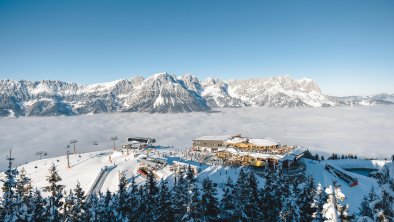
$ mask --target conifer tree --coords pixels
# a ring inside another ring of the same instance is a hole
[[[188,185],[190,186],[196,182],[196,177],[195,179],[194,171],[190,165],[188,165],[186,173],[186,177]]]
[[[299,206],[297,202],[297,195],[299,192],[298,187],[297,189],[298,184],[296,183],[291,183],[289,187],[289,192],[284,196],[283,197],[281,210],[279,214],[279,221],[288,222],[293,222],[304,221],[301,218]],[[298,180],[293,180],[296,181]]]
[[[85,202],[86,197],[84,192],[81,187],[79,181],[77,181],[77,184],[74,190],[73,189],[74,194],[73,199],[73,204],[71,213],[72,215],[72,221],[79,222],[88,221],[89,219]]]
[[[8,167],[6,171],[4,172],[5,176],[5,180],[2,180],[3,184],[2,191],[3,189],[3,199],[1,205],[2,211],[0,217],[0,221],[8,222],[9,221],[15,221],[17,220],[18,210],[16,202],[17,204],[17,198],[15,193],[16,185],[17,185],[16,180],[17,170],[12,167],[13,161],[14,159],[11,154],[11,149],[10,151],[10,155],[6,158],[8,161]]]
[[[182,221],[194,222],[195,221],[201,221],[201,210],[202,210],[200,193],[199,188],[197,185],[198,184],[192,184],[191,188],[188,191],[190,198],[189,196],[189,201],[187,206],[187,210],[185,214],[182,219]]]
[[[174,221],[174,213],[172,209],[171,194],[168,187],[168,182],[162,179],[160,183],[160,187],[158,197],[157,211],[158,213],[156,220],[157,221]]]
[[[390,221],[392,217],[393,218],[394,218],[393,205],[393,198],[387,191],[383,189],[382,192],[381,201],[376,205],[376,209],[375,210],[377,211],[376,215],[374,215],[376,221],[383,222]]]
[[[89,221],[94,222],[99,221],[97,222],[101,221],[100,208],[100,202],[98,197],[96,194],[92,194],[89,199],[89,202],[86,203],[86,212],[89,216],[88,215],[89,220],[86,221]]]
[[[60,214],[59,209],[62,208],[63,204],[62,200],[63,196],[62,192],[64,188],[64,186],[59,184],[59,183],[62,179],[61,178],[58,174],[58,172],[55,165],[53,163],[49,170],[50,174],[47,178],[48,183],[50,184],[48,186],[44,187],[44,191],[49,192],[50,194],[48,204],[46,210],[47,208],[47,213],[49,221],[59,221],[62,219],[62,215]]]
[[[219,221],[219,217],[220,211],[218,204],[218,201],[216,197],[217,192],[212,182],[209,178],[205,178],[202,182],[202,187],[201,210],[203,221],[213,222],[215,221]]]
[[[251,170],[248,174],[246,181],[245,188],[246,193],[247,197],[244,201],[245,201],[246,211],[247,220],[251,221],[255,220],[257,221],[261,221],[262,219],[262,215],[260,207],[259,200],[258,195],[259,197],[258,187],[258,183],[254,173]]]
[[[137,216],[135,221],[138,222],[143,222],[147,221],[144,219],[147,218],[147,214],[146,201],[146,195],[145,191],[146,191],[141,185],[138,189],[137,195],[138,197],[138,205]]]
[[[223,188],[223,195],[220,203],[221,209],[221,217],[223,221],[234,221],[236,217],[236,215],[234,215],[234,211],[235,207],[234,202],[234,197],[233,195],[234,185],[232,180],[229,176]]]
[[[146,181],[144,186],[146,198],[146,208],[147,220],[153,221],[156,219],[157,213],[156,209],[157,211],[158,196],[159,190],[158,190],[154,175],[151,170],[150,172],[149,170],[147,177],[147,181]]]
[[[302,188],[300,194],[299,192],[297,204],[299,206],[300,212],[300,217],[301,221],[312,221],[313,219],[313,214],[316,210],[313,205],[314,201],[314,197],[315,193],[314,189],[315,185],[314,182],[313,177],[309,176],[305,181]]]
[[[128,202],[129,208],[127,216],[129,221],[135,221],[138,215],[137,213],[138,209],[138,195],[137,197],[138,191],[138,187],[136,184],[134,176],[131,179],[131,181],[128,192],[129,199]]]
[[[374,187],[372,186],[368,195],[365,195],[361,203],[359,208],[360,214],[360,216],[364,216],[367,217],[372,218],[374,213],[370,206],[370,202],[371,203],[379,199],[379,198],[376,193]]]
[[[103,200],[101,209],[102,209],[101,217],[102,221],[115,221],[116,217],[115,218],[115,213],[117,205],[113,202],[116,202],[113,200],[114,198],[109,190],[107,190]]]
[[[188,186],[187,181],[185,178],[184,172],[181,170],[182,171],[178,171],[178,173],[176,176],[176,183],[174,184],[173,191],[173,208],[175,216],[175,221],[180,221],[187,211],[188,199]]]
[[[270,198],[271,206],[275,206],[276,207],[271,207],[268,211],[267,218],[268,216],[269,221],[278,221],[278,217],[282,208],[282,202],[289,193],[289,184],[288,182],[280,171],[276,171],[272,178],[273,180],[271,188],[272,189]]]
[[[316,188],[316,192],[315,193],[313,202],[312,206],[315,211],[313,214],[313,221],[316,222],[320,222],[324,221],[323,214],[322,216],[323,206],[327,198],[326,194],[323,189],[322,185],[319,183]]]
[[[126,218],[127,213],[128,209],[128,205],[127,202],[128,198],[127,187],[128,183],[126,178],[125,177],[124,173],[121,173],[120,175],[118,187],[118,191],[115,195],[115,201],[116,207],[115,205],[116,213],[116,219],[119,221],[124,221]]]
[[[71,188],[68,194],[65,193],[63,208],[62,207],[64,217],[62,218],[66,221],[73,221],[74,215],[73,216],[74,199],[74,194]]]
[[[32,194],[32,187],[30,178],[27,177],[26,172],[24,168],[22,168],[18,175],[15,192],[16,196],[16,204],[18,211],[17,216],[18,220],[25,221],[29,220],[31,216],[32,207],[30,202]]]
[[[263,221],[272,221],[273,217],[273,215],[269,212],[272,210],[273,202],[274,202],[273,198],[276,198],[272,195],[274,195],[274,178],[272,174],[268,173],[265,177],[265,183],[264,187],[260,191],[259,197],[260,201],[260,207],[262,211],[263,215]]]
[[[243,221],[247,220],[246,207],[247,195],[246,182],[247,176],[243,168],[241,168],[236,182],[233,191],[235,209],[234,210],[235,221]]]
[[[33,196],[31,199],[31,204],[33,207],[32,213],[31,216],[31,221],[40,222],[45,222],[49,220],[49,218],[47,218],[45,206],[47,205],[47,201],[42,196],[40,190],[36,189],[35,188],[33,195]]]

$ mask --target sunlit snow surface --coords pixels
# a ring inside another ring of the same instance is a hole
[[[394,154],[394,106],[353,107],[309,108],[274,109],[257,107],[218,109],[211,113],[152,114],[144,113],[117,113],[75,116],[71,117],[44,117],[6,118],[0,119],[0,156],[4,159],[0,163],[0,169],[4,169],[6,165],[5,157],[11,147],[18,164],[37,159],[36,151],[47,151],[49,157],[63,155],[70,140],[77,139],[77,151],[82,152],[107,149],[113,146],[109,138],[114,135],[120,139],[116,142],[119,146],[128,136],[140,136],[156,138],[158,145],[172,145],[178,148],[190,147],[192,138],[207,135],[227,135],[239,133],[255,138],[262,138],[269,137],[280,141],[284,144],[299,145],[306,147],[313,151],[346,153],[353,153],[360,156],[377,157],[388,157]]]

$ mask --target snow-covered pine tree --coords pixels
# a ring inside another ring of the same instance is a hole
[[[247,188],[246,184],[247,176],[243,168],[241,168],[236,182],[234,186],[233,192],[234,200],[234,207],[235,205],[234,211],[235,221],[243,221],[247,220],[246,207],[247,198],[248,198],[247,192]]]
[[[160,183],[160,187],[158,196],[157,213],[156,221],[174,221],[174,213],[172,209],[172,204],[171,200],[172,198],[170,191],[168,187],[168,182],[162,179]]]
[[[223,187],[223,193],[222,198],[220,202],[221,210],[221,217],[223,221],[233,221],[235,220],[234,209],[235,209],[233,192],[234,188],[234,185],[232,179],[229,177],[228,177],[226,182]]]
[[[194,171],[190,165],[188,165],[186,173],[186,178],[189,186],[195,183],[196,182],[196,178],[194,174]]]
[[[268,210],[268,216],[271,222],[272,221],[277,221],[281,210],[282,210],[282,202],[289,194],[289,181],[285,177],[281,171],[276,171],[274,174],[274,178],[272,186],[273,187],[271,199],[271,206],[275,206]]]
[[[339,187],[339,185],[338,187],[334,181],[334,186],[330,186],[325,189],[325,191],[328,197],[327,202],[323,205],[323,209],[322,214],[325,219],[329,221],[333,221],[348,220],[350,219],[350,215],[348,214],[348,210],[349,206],[348,205],[344,203],[345,197],[345,196],[341,191]]]
[[[393,206],[394,208],[393,201],[393,197],[391,197],[390,193],[385,190],[386,187],[387,189],[387,186],[385,186],[382,191],[381,196],[382,194],[380,202],[376,204],[375,212],[376,211],[377,212],[374,216],[375,221],[382,222],[390,222],[394,221],[394,213]]]
[[[197,179],[195,176],[194,171],[190,165],[189,164],[186,171],[187,193],[188,198],[187,200],[186,213],[182,217],[182,221],[186,221],[190,222],[195,221],[199,221],[201,217],[201,202],[199,188],[197,184],[196,185]]]
[[[374,177],[378,179],[378,183],[380,187],[381,193],[381,198],[377,200],[370,203],[370,207],[374,210],[374,217],[373,215],[375,221],[394,221],[394,178],[391,176],[394,172],[394,162],[385,165]]]
[[[100,221],[100,216],[99,211],[100,204],[98,196],[96,194],[92,194],[89,200],[89,202],[86,202],[86,206],[87,214],[89,214],[89,220],[87,221],[93,222]]]
[[[72,190],[70,189],[69,193],[67,195],[65,192],[64,203],[62,208],[62,212],[64,216],[63,219],[65,221],[73,221],[73,216],[75,215],[72,215],[73,208],[75,203],[74,202],[74,194]]]
[[[246,212],[247,220],[250,221],[259,221],[263,220],[263,216],[261,210],[259,200],[259,194],[258,183],[257,179],[255,175],[252,171],[250,171],[247,176],[246,181],[246,185],[245,183],[246,188],[244,189],[247,193],[246,204],[245,202],[246,208]]]
[[[185,178],[184,172],[181,170],[177,172],[176,178],[176,182],[174,185],[172,194],[173,198],[173,208],[175,216],[175,221],[180,221],[187,211],[188,197],[188,186],[187,181]]]
[[[137,197],[138,191],[138,186],[137,186],[135,181],[135,177],[133,176],[131,179],[131,180],[128,191],[129,201],[128,199],[129,209],[127,216],[129,221],[135,221],[138,216],[137,212],[138,208],[138,195]]]
[[[18,212],[16,195],[15,193],[15,189],[17,184],[16,180],[17,170],[13,168],[12,164],[14,159],[11,154],[11,149],[10,151],[10,155],[6,158],[8,161],[8,167],[6,171],[4,172],[5,176],[5,180],[2,180],[3,184],[2,191],[3,189],[3,195],[1,205],[1,210],[0,221],[7,222],[12,221],[16,221],[17,219]]]
[[[147,217],[147,212],[145,202],[146,204],[146,195],[145,191],[147,191],[141,186],[139,186],[137,194],[139,203],[138,201],[137,217],[135,221],[138,222],[145,222],[145,218]]]
[[[322,213],[323,209],[323,205],[325,204],[327,197],[326,193],[325,193],[321,184],[319,183],[316,188],[316,190],[312,206],[312,208],[316,210],[315,211],[313,214],[313,222],[320,222],[324,221],[324,219]]]
[[[47,199],[44,199],[41,194],[40,190],[36,189],[35,188],[33,195],[33,196],[31,199],[31,204],[33,207],[32,213],[31,216],[31,221],[40,222],[45,222],[49,220],[49,219],[46,214],[46,208],[45,208],[47,204]]]
[[[314,190],[315,184],[313,178],[314,177],[308,176],[302,185],[301,191],[298,195],[297,202],[297,204],[300,210],[300,220],[303,221],[312,221],[313,217],[312,218],[313,214],[316,210],[313,205],[315,193],[315,188]]]
[[[108,189],[105,194],[104,199],[102,198],[100,198],[101,205],[100,209],[101,211],[99,215],[100,215],[101,221],[115,221],[115,213],[117,209],[117,207],[116,200],[114,200],[115,198]]]
[[[196,183],[193,187],[192,185],[189,191],[188,189],[189,197],[190,195],[189,201],[187,207],[187,211],[185,215],[183,216],[182,221],[189,222],[201,221],[202,216],[201,213],[202,207],[201,203],[200,190]]]
[[[59,210],[63,205],[63,201],[62,203],[64,185],[60,185],[59,183],[62,179],[59,175],[55,165],[53,163],[49,170],[50,174],[51,175],[47,176],[47,180],[50,184],[42,189],[45,189],[43,190],[50,193],[48,204],[46,208],[47,210],[47,214],[49,221],[60,221],[62,220],[62,216]]]
[[[360,205],[359,209],[360,213],[358,214],[362,217],[367,217],[372,219],[374,214],[373,209],[371,209],[370,204],[371,203],[379,199],[379,197],[376,193],[375,190],[376,189],[372,186],[368,195],[365,195]]]
[[[154,175],[151,171],[149,171],[147,177],[147,179],[144,185],[146,200],[145,204],[146,206],[146,220],[149,221],[155,221],[158,213],[157,214],[157,210],[158,196],[159,190],[156,183],[156,179]]]
[[[298,199],[298,194],[300,193],[298,187],[298,180],[294,179],[291,184],[289,184],[288,188],[288,192],[283,196],[282,197],[282,208],[279,214],[279,221],[284,222],[293,222],[304,221],[301,218],[300,211],[297,199]]]
[[[213,183],[209,178],[205,178],[202,182],[202,189],[201,208],[201,212],[203,221],[212,222],[219,221],[220,217],[219,218],[220,213],[220,209],[218,205],[218,201],[216,196],[217,194],[216,188],[214,187]]]
[[[116,216],[116,220],[118,221],[122,221],[126,220],[126,217],[129,207],[127,202],[128,198],[128,194],[127,189],[128,183],[124,173],[120,173],[118,188],[118,192],[114,195],[114,199]]]
[[[79,181],[77,181],[77,184],[74,190],[73,189],[74,194],[73,199],[73,205],[71,209],[72,221],[76,222],[80,222],[89,221],[89,215],[88,215],[86,206],[85,201],[86,197],[84,192],[81,187]]]
[[[31,200],[32,194],[32,190],[31,179],[27,177],[26,172],[24,168],[22,168],[19,173],[17,180],[16,188],[15,192],[16,196],[16,201],[18,212],[17,216],[19,220],[24,221],[28,221],[31,216],[32,210],[32,206],[30,202]]]
[[[273,221],[274,216],[270,214],[271,209],[272,211],[273,201],[274,181],[273,175],[270,173],[266,173],[265,176],[265,182],[264,186],[260,191],[259,193],[260,207],[262,211],[263,215],[263,221]]]

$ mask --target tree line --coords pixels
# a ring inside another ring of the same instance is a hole
[[[174,174],[174,181],[171,185],[165,180],[157,181],[154,175],[150,172],[147,176],[146,182],[142,184],[136,184],[134,177],[128,179],[121,173],[117,192],[113,193],[109,191],[88,197],[78,182],[74,189],[66,191],[55,165],[50,166],[47,184],[42,190],[48,195],[43,196],[40,189],[34,188],[24,169],[18,170],[12,167],[13,158],[8,158],[9,164],[3,180],[3,195],[0,201],[0,221],[117,221],[186,221],[190,222],[207,221],[217,222],[226,221],[281,221],[285,222],[312,221],[318,222],[326,220],[325,215],[328,198],[321,185],[316,185],[312,177],[307,177],[303,174],[290,176],[278,170],[274,171],[267,170],[257,173],[249,169],[239,168],[235,182],[229,176],[224,184],[219,186],[210,177],[202,178],[196,177],[190,166]],[[362,218],[373,217],[379,213],[380,217],[392,218],[392,212],[389,207],[382,208],[384,201],[388,202],[393,200],[384,197],[375,208],[369,211],[370,203],[376,201],[375,195],[370,194],[363,202],[360,208]],[[381,182],[385,187],[393,184],[383,174]],[[347,215],[347,207],[338,210],[338,216]],[[264,179],[264,186],[258,183]],[[375,221],[385,221],[376,219]]]
[[[157,181],[152,173],[148,173],[146,183],[137,186],[133,176],[129,181],[122,173],[120,177],[117,192],[113,193],[109,191],[88,197],[78,182],[74,189],[66,191],[55,165],[50,166],[47,178],[47,185],[42,190],[47,192],[48,196],[43,196],[40,189],[34,188],[24,169],[18,170],[12,167],[13,158],[8,157],[8,165],[3,182],[3,193],[0,206],[0,221],[219,221],[310,221],[317,208],[312,205],[314,201],[314,183],[312,178],[299,177],[298,179],[290,179],[278,171],[272,173],[266,172],[262,175],[265,179],[265,185],[261,187],[256,175],[252,171],[240,168],[236,182],[229,177],[226,182],[221,188],[208,177],[199,181],[190,166],[176,173],[174,183],[171,188],[166,180]]]

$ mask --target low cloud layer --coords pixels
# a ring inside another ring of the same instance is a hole
[[[36,152],[42,150],[47,151],[49,156],[63,155],[70,140],[77,139],[77,151],[82,152],[112,148],[112,142],[108,139],[112,136],[118,136],[117,145],[124,142],[125,138],[131,136],[155,137],[160,145],[172,145],[179,148],[190,147],[193,138],[205,135],[240,134],[257,138],[270,137],[278,140],[285,144],[292,144],[301,145],[315,151],[326,153],[352,153],[360,156],[375,157],[390,157],[394,152],[394,106],[372,106],[370,107],[347,107],[313,108],[273,109],[259,107],[220,109],[216,112],[208,113],[154,114],[142,113],[116,113],[67,117],[37,117],[0,119],[0,154],[3,159],[0,163],[0,169],[4,169],[7,164],[5,158],[11,148],[18,164],[37,159]],[[99,145],[92,145],[95,141]]]

